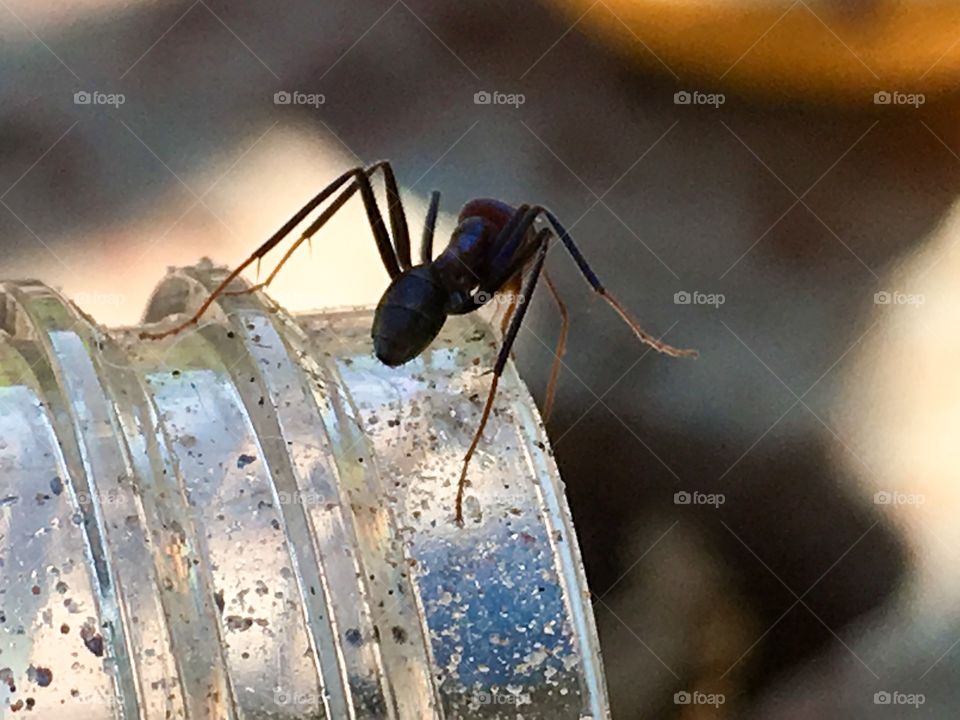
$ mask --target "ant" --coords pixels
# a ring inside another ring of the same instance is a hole
[[[375,356],[390,367],[402,365],[420,355],[438,334],[448,316],[470,313],[483,306],[497,292],[513,291],[502,323],[503,341],[492,372],[493,377],[477,430],[465,455],[459,480],[455,508],[457,525],[463,525],[463,501],[468,468],[489,417],[499,381],[541,273],[559,309],[562,324],[544,407],[544,419],[550,415],[569,323],[566,309],[543,266],[549,245],[558,237],[593,290],[610,305],[641,342],[664,354],[676,357],[697,355],[696,351],[673,348],[648,334],[617,299],[606,290],[556,216],[544,206],[524,204],[515,207],[494,199],[477,199],[467,202],[460,212],[457,225],[446,248],[434,260],[433,239],[441,193],[432,192],[420,248],[420,264],[413,265],[410,250],[410,237],[396,179],[389,161],[381,161],[364,168],[351,169],[328,185],[234,270],[209,295],[192,316],[172,328],[158,332],[141,332],[141,339],[161,339],[196,324],[218,296],[248,294],[266,288],[297,249],[308,240],[359,190],[383,265],[392,279],[375,310],[372,333]],[[264,281],[240,291],[226,291],[229,284],[254,262],[258,263],[326,200],[342,189],[339,195],[299,236]],[[383,173],[390,225],[389,233],[374,194],[371,178],[378,170]],[[533,225],[543,215],[551,226],[537,230]]]

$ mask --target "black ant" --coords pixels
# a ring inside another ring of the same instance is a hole
[[[388,160],[346,172],[321,191],[219,284],[189,319],[163,332],[142,332],[140,338],[160,339],[177,333],[196,323],[218,296],[250,293],[267,287],[294,252],[317,232],[359,189],[383,264],[392,279],[375,311],[372,333],[375,355],[387,366],[398,366],[420,355],[438,334],[448,315],[466,314],[481,308],[495,293],[510,289],[514,291],[503,322],[503,342],[492,372],[493,376],[480,421],[463,462],[456,500],[456,522],[463,525],[462,507],[468,467],[488,419],[499,381],[542,270],[550,242],[557,237],[573,258],[585,279],[629,326],[639,340],[658,351],[675,357],[696,355],[696,351],[675,349],[648,334],[619,302],[605,289],[563,226],[551,211],[540,205],[511,206],[493,199],[475,199],[463,206],[449,244],[437,258],[433,259],[433,239],[441,193],[432,192],[423,234],[419,265],[412,265],[409,232],[395,176]],[[264,281],[241,291],[226,291],[231,282],[252,263],[258,262],[326,200],[343,187],[342,192],[296,240]],[[568,319],[566,310],[546,272],[545,280],[560,310],[562,323],[560,338],[547,390],[544,417],[549,417],[567,335]],[[379,169],[384,175],[391,232],[386,227],[369,178]],[[536,230],[533,224],[543,215],[551,226]]]

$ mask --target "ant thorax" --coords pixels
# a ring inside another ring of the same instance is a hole
[[[433,265],[439,280],[450,293],[469,293],[478,285],[480,278],[484,277],[488,269],[491,246],[496,237],[497,228],[489,220],[479,217],[470,217],[462,219],[452,234],[451,240],[441,254],[434,260]]]

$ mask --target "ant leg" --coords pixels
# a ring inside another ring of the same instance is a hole
[[[495,292],[507,282],[532,256],[550,230],[542,229],[527,246],[525,252],[520,252],[520,247],[540,212],[539,208],[521,205],[502,230],[492,247],[491,252],[490,270],[486,278],[480,284],[479,290],[489,293]]]
[[[396,257],[402,270],[406,270],[412,268],[409,231],[395,175],[389,161],[381,161],[371,166],[371,173],[379,166],[382,170],[385,182],[388,211]]]
[[[522,238],[532,221],[526,219],[530,208],[526,203],[519,206],[502,229],[492,245],[491,254],[494,259],[492,266],[498,266],[498,260],[502,263],[512,259],[518,242]],[[518,228],[522,225],[524,229],[518,232]]]
[[[283,256],[266,280],[243,290],[223,293],[227,295],[238,295],[249,294],[268,287],[280,270],[303,243],[310,240],[343,205],[360,189],[371,224],[375,228],[375,219],[371,219],[371,207],[367,205],[368,197],[372,198],[372,186],[369,194],[363,192],[362,183],[378,169],[383,169],[388,195],[390,223],[394,238],[394,249],[395,257],[400,269],[407,269],[411,267],[408,229],[395,178],[388,161],[381,161],[368,167],[365,172],[366,178],[362,179],[358,176],[356,184],[348,186],[337,200],[326,209],[322,215],[309,226]],[[380,214],[374,200],[372,212]],[[383,260],[386,267],[388,260]]]
[[[543,418],[545,422],[550,418],[554,403],[557,385],[562,364],[562,358],[565,354],[569,327],[569,316],[567,308],[548,273],[544,270],[543,278],[557,306],[561,320],[561,326],[557,346],[554,352],[555,356],[552,366],[546,392],[543,413]]]
[[[603,298],[632,330],[638,339],[659,352],[675,357],[695,357],[699,354],[695,350],[679,349],[658,340],[642,329],[639,323],[619,301],[606,290],[590,267],[565,228],[560,223],[552,212],[544,208],[536,208],[545,214],[553,226],[557,229],[560,239],[578,266],[581,272],[597,294]]]
[[[421,245],[421,262],[428,265],[433,259],[433,242],[439,207],[440,197],[440,191],[433,191],[427,213],[425,218],[425,222]]]
[[[565,353],[569,329],[569,314],[567,308],[548,273],[544,270],[543,278],[557,307],[561,321],[560,332],[546,392],[542,416],[545,421],[549,420],[552,412],[560,372],[562,365],[561,359]],[[516,256],[510,260],[510,267],[516,268],[528,262],[530,257],[547,237],[553,235],[552,229],[543,228],[529,245],[516,251]],[[519,288],[519,273],[501,285],[501,291],[516,293]],[[514,309],[516,294],[501,322],[501,331],[505,334],[507,324]],[[514,229],[519,226],[515,222]]]
[[[549,240],[545,235],[522,291],[517,309],[513,314],[493,369],[493,376],[479,424],[464,459],[458,485],[455,507],[455,518],[458,525],[463,526],[463,499],[467,481],[467,474],[470,461],[478,445],[491,411],[498,384],[530,302],[545,261]]]
[[[225,291],[221,294],[228,296],[235,296],[251,294],[269,286],[282,268],[290,258],[303,243],[310,240],[315,233],[353,196],[358,188],[358,185],[354,184],[347,187],[344,191],[321,215],[288,249],[264,281],[255,284],[242,290],[232,291]]]
[[[509,302],[500,321],[501,336],[506,334],[511,319],[516,308],[518,296],[522,288],[522,277],[519,273],[505,283],[498,292],[503,293],[509,296]]]
[[[381,161],[368,167],[363,174],[356,177],[356,182],[348,186],[343,192],[301,235],[294,244],[290,247],[265,280],[243,290],[225,292],[224,295],[240,295],[249,294],[267,288],[282,268],[299,247],[315,235],[352,196],[359,188],[372,227],[376,236],[378,216],[380,226],[384,225],[368,178],[378,169],[382,169],[387,178],[388,197],[400,198],[396,191],[396,182],[387,161]],[[396,248],[390,245],[388,239],[389,255],[384,257],[384,249],[379,238],[377,240],[383,262],[391,277],[395,276],[389,264],[392,256],[398,274],[401,269],[409,268],[409,240],[405,218],[401,205],[392,205],[390,209],[390,222],[396,241]],[[406,265],[399,254],[406,246],[407,258]],[[369,192],[364,191],[364,182],[369,186]],[[392,185],[393,191],[388,190]]]
[[[513,274],[493,291],[487,294],[507,294],[510,298],[510,302],[501,319],[501,334],[505,335],[511,318],[516,307],[521,292],[522,276],[524,269],[540,247],[553,233],[549,228],[542,228],[528,244],[516,252],[510,263]]]
[[[400,271],[390,238],[376,202],[367,173],[375,170],[379,164],[367,170],[356,168],[345,173],[331,183],[313,198],[277,231],[229,274],[208,296],[193,315],[181,323],[163,332],[140,332],[140,339],[160,339],[180,332],[191,325],[195,325],[210,306],[242,272],[254,262],[258,262],[287,236],[315,209],[350,180],[355,180],[356,185],[348,187],[345,193],[348,197],[359,188],[382,260],[391,277],[395,277]],[[324,213],[321,218],[325,223],[333,213]],[[339,200],[334,204],[338,210],[345,201]],[[316,221],[311,228],[315,232],[319,227]]]
[[[697,357],[696,351],[676,348],[658,340],[642,329],[639,323],[619,301],[605,289],[565,229],[552,212],[541,206],[534,205],[528,209],[521,220],[515,225],[512,237],[504,241],[500,250],[491,263],[493,271],[488,282],[481,289],[489,291],[499,286],[514,272],[515,262],[513,255],[527,231],[533,224],[539,214],[543,213],[557,230],[560,239],[578,266],[581,272],[596,292],[612,307],[640,341],[660,352],[675,357],[689,356]]]

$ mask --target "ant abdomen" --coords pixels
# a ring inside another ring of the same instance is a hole
[[[390,284],[384,293],[375,311],[372,333],[375,354],[380,361],[389,366],[397,366],[405,363],[422,353],[438,334],[447,318],[446,306],[449,296],[432,267],[428,265],[419,265],[399,274]]]

